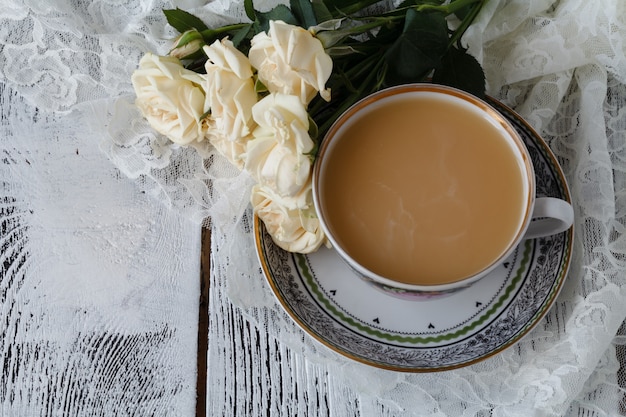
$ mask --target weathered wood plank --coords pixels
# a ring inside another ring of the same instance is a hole
[[[359,416],[358,406],[347,397],[338,398],[332,391],[331,377],[324,368],[309,362],[298,352],[294,352],[268,333],[267,329],[252,324],[237,307],[232,304],[224,292],[225,286],[219,273],[217,275],[213,264],[211,289],[209,295],[209,357],[207,381],[207,415],[212,416],[330,416],[330,410],[345,408],[346,414],[331,414],[334,416]],[[331,401],[345,402],[345,407],[331,407]],[[265,319],[269,322],[278,318],[269,315]]]
[[[200,293],[198,321],[197,375],[196,417],[205,417],[207,408],[206,404],[207,392],[206,386],[207,382],[207,362],[209,330],[209,299],[211,255],[211,232],[209,227],[203,227],[201,232],[200,271]]]
[[[133,182],[123,177],[104,156],[76,113],[53,115],[35,109],[0,82],[0,416],[191,416],[195,414],[199,285],[198,281],[200,234],[199,228],[140,192]]]

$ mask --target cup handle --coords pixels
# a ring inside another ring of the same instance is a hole
[[[561,199],[550,197],[540,197],[535,200],[533,215],[524,237],[528,239],[548,236],[560,233],[570,228],[573,223],[574,217],[574,213],[571,204]]]

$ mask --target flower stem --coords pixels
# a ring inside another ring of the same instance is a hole
[[[200,32],[203,37],[207,43],[211,42],[219,38],[219,35],[229,32],[238,30],[250,25],[246,23],[238,23],[240,24],[235,24],[223,26],[215,29],[208,29]]]
[[[414,6],[407,6],[404,8],[399,8],[392,11],[393,14],[386,14],[375,16],[365,16],[359,17],[355,16],[351,16],[352,20],[370,21],[369,22],[348,29],[344,29],[345,36],[358,35],[366,32],[372,29],[386,25],[405,18],[405,14],[396,14],[400,10],[412,8],[419,12],[435,11],[444,13],[446,15],[450,15],[466,7],[479,3],[478,7],[475,7],[465,16],[460,25],[451,37],[449,45],[452,45],[459,40],[472,22],[482,7],[488,0],[457,0],[446,4],[442,4],[437,0],[433,2]]]
[[[463,19],[459,27],[455,30],[450,39],[449,44],[450,46],[454,44],[459,41],[465,32],[473,22],[483,6],[488,0],[479,0],[475,1],[463,0],[458,0],[453,3],[465,3],[468,5],[474,3],[478,3]]]
[[[458,0],[445,4],[441,5],[429,4],[425,4],[416,6],[416,11],[437,11],[442,12],[448,15],[452,14],[465,7],[478,2],[483,2],[483,0]]]

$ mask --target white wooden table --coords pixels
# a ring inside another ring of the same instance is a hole
[[[407,387],[406,403],[370,390],[370,382],[357,380],[368,373],[317,345],[276,307],[254,309],[255,317],[229,298],[224,278],[212,270],[210,233],[158,198],[145,194],[141,178],[128,178],[107,159],[102,149],[104,121],[85,119],[86,113],[107,119],[106,104],[129,89],[129,75],[137,62],[115,58],[135,55],[166,38],[166,31],[148,30],[145,25],[156,20],[162,7],[193,8],[205,2],[192,0],[130,2],[103,0],[68,2],[57,0],[46,2],[0,0],[0,417],[79,416],[368,416],[445,415],[434,403],[427,403],[428,377],[407,381],[394,374],[380,374],[382,380],[396,391]],[[568,391],[580,393],[569,414],[593,417],[609,415],[600,398],[619,398],[613,409],[625,416],[626,357],[625,326],[615,336],[601,324],[581,315],[588,323],[574,323],[590,331],[589,346],[601,339],[614,348],[598,354],[589,366],[574,370],[582,375]],[[561,319],[572,316],[572,304],[564,299],[557,303],[536,334],[537,343],[570,325]],[[542,17],[557,15],[560,9],[575,2],[509,1],[520,10],[532,3]],[[528,377],[528,388],[559,380],[543,368]],[[575,165],[570,173],[581,194],[605,187],[574,175]],[[581,115],[586,131],[573,130],[583,138],[596,133],[597,124]],[[587,271],[598,265],[578,245],[577,252]],[[624,294],[618,270],[614,283],[615,306]],[[494,404],[493,415],[510,415],[517,409]],[[616,1],[602,0],[608,10],[626,14]],[[616,262],[623,262],[621,240],[614,244]],[[596,295],[596,281],[585,281],[587,294]],[[613,148],[613,162],[622,164],[623,151]],[[586,67],[576,70],[572,85],[584,78]],[[288,338],[271,324],[284,319],[282,331],[292,333]],[[540,125],[545,114],[528,112]],[[533,407],[524,415],[548,415]],[[616,212],[623,217],[623,200],[618,200]],[[535,351],[527,351],[525,361],[532,362]],[[621,193],[619,182],[607,185]],[[516,16],[500,22],[503,29]],[[621,168],[612,173],[622,181]],[[615,69],[598,64],[605,72]],[[614,131],[623,136],[626,127]],[[510,349],[523,353],[520,345]],[[621,135],[615,143],[626,141]]]
[[[0,83],[0,156],[0,359],[0,416],[158,415],[194,415],[196,404],[196,386],[200,245],[200,229],[140,192],[132,182],[121,175],[104,156],[93,139],[67,131],[77,120],[72,114],[56,116],[31,106],[4,83]],[[153,257],[165,245],[173,256],[166,262],[157,262]],[[172,229],[184,230],[185,239],[172,240]],[[33,129],[39,117],[44,125]]]

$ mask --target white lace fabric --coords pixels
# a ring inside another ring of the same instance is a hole
[[[144,52],[166,53],[174,33],[167,25],[160,9],[182,7],[213,25],[244,19],[242,3],[225,1],[173,1],[97,0],[86,2],[24,0],[0,3],[0,80],[33,105],[59,115],[75,111],[115,167],[156,200],[193,221],[213,228],[213,290],[243,313],[248,321],[326,372],[334,391],[358,393],[364,416],[383,407],[389,415],[444,416],[616,416],[626,409],[624,382],[618,380],[620,362],[626,362],[624,329],[619,330],[626,317],[626,4],[621,0],[490,0],[463,39],[469,50],[482,64],[486,74],[488,93],[516,110],[545,139],[559,160],[570,186],[575,212],[575,246],[569,274],[557,301],[535,329],[514,346],[478,364],[448,372],[428,374],[395,373],[358,364],[324,348],[300,330],[280,308],[259,270],[250,223],[249,204],[250,177],[234,168],[208,147],[197,149],[176,147],[150,129],[135,107],[130,76]],[[223,387],[209,385],[209,400],[223,398]],[[209,371],[220,368],[216,356],[209,356]],[[257,7],[266,11],[274,2],[256,2]],[[345,409],[338,406],[331,415],[344,415]],[[185,238],[172,229],[175,238]]]

